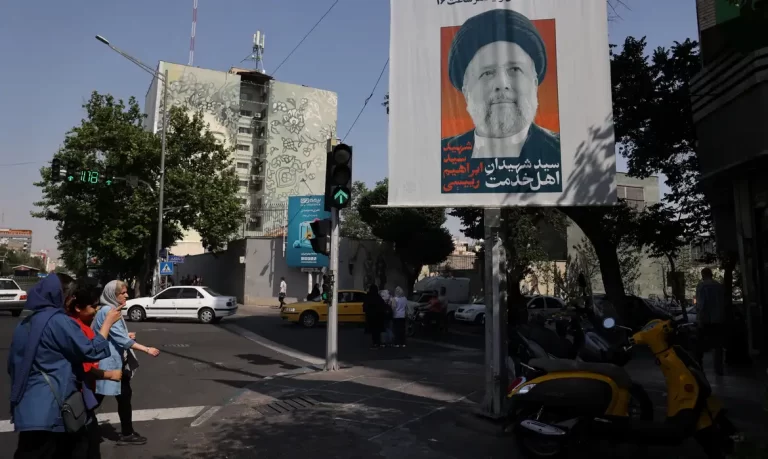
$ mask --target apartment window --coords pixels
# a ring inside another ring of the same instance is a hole
[[[249,110],[240,110],[240,115],[246,117],[251,117],[253,116],[253,112]]]
[[[249,169],[249,163],[242,162],[238,162],[237,164],[237,168],[240,169],[246,170]]]
[[[239,180],[239,186],[243,188],[247,188],[248,186],[248,181],[246,180]]]
[[[246,198],[240,198],[240,202],[242,206],[247,207],[248,201],[248,199]]]
[[[238,133],[243,134],[252,134],[253,131],[252,128],[246,127],[239,127],[238,129]]]
[[[242,144],[238,144],[237,147],[236,147],[238,151],[250,151],[250,145]]]
[[[638,210],[645,209],[644,190],[642,187],[619,185],[617,189],[618,198],[623,199],[627,202],[628,205]]]

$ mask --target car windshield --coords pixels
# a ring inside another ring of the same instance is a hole
[[[19,290],[19,288],[15,283],[14,281],[7,279],[0,279],[0,290]]]
[[[203,290],[210,295],[214,297],[218,297],[225,296],[218,293],[207,287],[204,287]]]

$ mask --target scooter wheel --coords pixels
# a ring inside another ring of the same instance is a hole
[[[566,456],[570,439],[568,434],[562,435],[548,435],[544,432],[549,427],[554,427],[548,425],[544,419],[537,420],[536,412],[522,411],[524,412],[518,412],[514,422],[514,428],[516,443],[518,449],[523,457],[531,459],[560,459]],[[541,424],[543,428],[541,432],[536,432],[540,429],[531,429],[530,426],[526,427],[526,423]]]

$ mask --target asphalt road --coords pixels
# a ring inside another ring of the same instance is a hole
[[[265,348],[216,325],[204,325],[192,322],[151,321],[142,323],[128,323],[129,330],[136,332],[138,342],[158,348],[161,353],[156,359],[142,353],[137,355],[140,365],[132,384],[134,394],[133,399],[134,419],[169,418],[164,420],[135,421],[135,429],[150,439],[147,445],[136,447],[117,447],[108,439],[116,437],[116,432],[107,425],[103,430],[108,440],[102,447],[104,457],[155,457],[170,453],[165,450],[179,431],[186,428],[209,407],[220,406],[250,383],[264,377],[306,366],[306,362],[299,361]],[[7,432],[12,426],[8,423],[10,382],[4,371],[13,329],[19,319],[0,313],[0,361],[3,367],[3,375],[0,379],[0,457],[12,457],[16,442],[16,434]],[[100,410],[100,418],[110,418],[110,413],[116,413],[115,399],[108,396]]]

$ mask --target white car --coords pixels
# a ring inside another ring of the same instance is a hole
[[[13,279],[0,279],[0,311],[10,311],[13,317],[19,317],[24,307],[27,297],[27,293],[22,289],[18,285]]]
[[[529,299],[527,304],[528,318],[530,320],[535,316],[539,316],[539,315],[547,317],[552,315],[564,309],[565,303],[560,299],[552,296],[542,295],[538,295]]]
[[[166,319],[179,318],[196,318],[203,323],[217,323],[224,317],[235,315],[238,307],[236,298],[219,294],[208,287],[198,286],[175,286],[164,290],[153,297],[141,297],[127,301],[126,305],[123,309],[123,315],[132,321],[140,322],[148,318],[162,318]]]
[[[470,322],[478,324],[485,324],[485,314],[486,310],[483,299],[479,299],[475,303],[466,305],[460,305],[456,311],[454,316],[457,321],[464,322]]]

